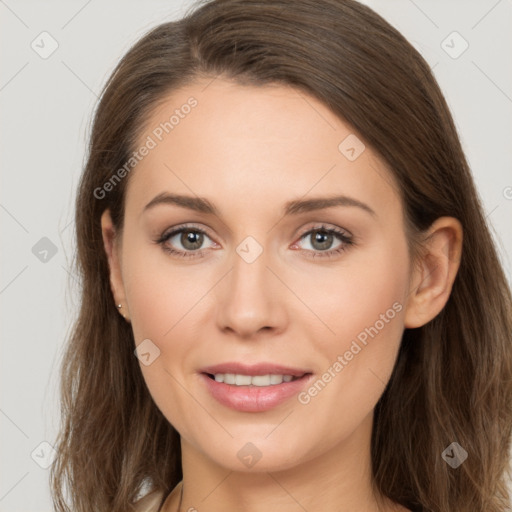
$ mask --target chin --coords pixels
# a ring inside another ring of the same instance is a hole
[[[308,459],[307,454],[302,452],[305,448],[303,443],[296,443],[302,447],[300,453],[295,447],[294,443],[288,444],[279,440],[279,442],[275,442],[261,438],[253,438],[252,442],[249,437],[244,437],[243,441],[236,439],[232,439],[228,442],[217,446],[222,446],[222,450],[211,452],[211,446],[200,448],[204,455],[210,459],[216,464],[230,471],[245,473],[253,473],[276,472],[288,470],[297,466]]]

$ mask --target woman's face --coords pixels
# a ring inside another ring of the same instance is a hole
[[[121,264],[115,288],[131,321],[143,376],[158,407],[180,434],[187,447],[209,461],[234,471],[274,471],[291,467],[368,438],[374,408],[392,373],[403,331],[410,269],[402,206],[390,173],[369,146],[364,147],[351,128],[313,97],[284,86],[244,87],[218,78],[211,83],[199,82],[176,91],[153,113],[137,145],[139,162],[131,174],[127,190],[124,228],[117,255]]]

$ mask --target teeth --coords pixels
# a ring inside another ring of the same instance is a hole
[[[236,375],[235,376],[235,383],[237,386],[244,385],[250,385],[252,380],[251,376],[238,374]]]
[[[283,376],[279,375],[275,375],[274,374],[270,375],[270,384],[273,385],[277,384],[281,384],[283,380]]]
[[[224,377],[223,382],[227,384],[236,384],[236,378],[235,374],[225,374]]]
[[[215,374],[214,377],[215,381],[238,386],[249,385],[258,386],[262,387],[281,384],[283,382],[291,382],[295,378],[290,375],[280,375],[272,374],[255,376],[236,374],[227,373],[225,374]]]

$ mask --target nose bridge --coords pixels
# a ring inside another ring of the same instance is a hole
[[[269,294],[271,286],[269,282],[270,272],[267,267],[270,263],[271,255],[267,247],[264,247],[264,240],[260,243],[254,236],[248,236],[238,244],[235,250],[236,254],[232,258],[233,268],[231,278],[231,293],[238,298],[239,304],[243,304],[245,308],[250,308],[261,307],[270,300]]]

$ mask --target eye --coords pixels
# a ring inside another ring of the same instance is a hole
[[[175,256],[182,257],[203,257],[204,255],[203,251],[199,250],[202,246],[206,238],[209,238],[206,232],[193,226],[182,226],[164,234],[155,242],[160,244],[165,251]],[[182,249],[175,249],[175,245],[181,245]]]
[[[164,251],[174,256],[182,258],[188,258],[193,257],[200,258],[205,256],[205,252],[202,248],[206,238],[211,239],[205,231],[197,227],[190,226],[180,226],[164,233],[160,238],[155,241],[157,244],[161,245]],[[355,244],[352,237],[348,232],[337,228],[330,228],[324,225],[312,228],[301,236],[300,240],[311,240],[312,249],[303,249],[303,253],[308,257],[314,258],[319,257],[327,258],[336,256],[344,251],[350,246]],[[338,244],[335,249],[330,249],[337,238]],[[213,240],[211,247],[218,246]],[[181,245],[181,249],[175,247]],[[297,247],[296,243],[292,247]]]
[[[322,225],[311,229],[302,235],[300,240],[310,239],[311,241],[312,250],[307,249],[306,252],[307,257],[333,257],[341,253],[354,243],[351,235],[344,231],[337,228],[330,228],[324,225]],[[330,249],[337,238],[339,242],[335,249]]]

